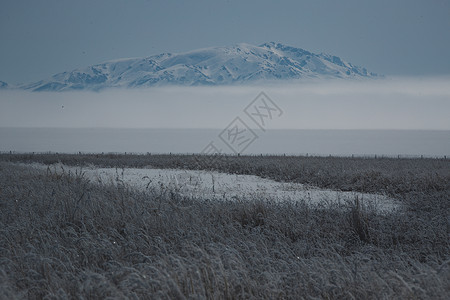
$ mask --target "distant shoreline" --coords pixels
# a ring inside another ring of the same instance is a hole
[[[29,153],[44,153],[48,152],[69,153],[149,153],[156,154],[170,153],[187,154],[200,153],[212,140],[222,152],[226,154],[233,154],[229,147],[217,137],[221,131],[217,129],[129,129],[95,128],[76,129],[62,128],[0,128],[0,152]],[[353,156],[418,157],[450,157],[450,131],[444,130],[292,130],[278,129],[265,132],[255,131],[258,137],[241,155],[277,155],[344,156],[349,157]]]

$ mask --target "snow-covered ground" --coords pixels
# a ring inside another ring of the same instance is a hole
[[[49,169],[53,173],[78,173],[82,172],[84,177],[98,184],[122,184],[142,191],[151,190],[169,189],[185,196],[213,200],[230,200],[243,201],[250,199],[268,199],[278,201],[301,201],[313,205],[319,205],[325,207],[333,205],[347,205],[354,202],[357,196],[363,206],[375,209],[381,213],[393,211],[400,208],[400,203],[396,200],[383,195],[354,192],[346,192],[319,188],[296,183],[290,183],[280,182],[251,175],[242,175],[194,170],[166,169],[142,168],[143,169],[131,168],[119,169],[121,168],[73,167],[57,164],[49,166],[41,164],[31,164],[30,166],[40,169]]]

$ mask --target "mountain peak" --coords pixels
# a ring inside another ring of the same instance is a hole
[[[272,42],[267,42],[260,45],[259,46],[259,47],[272,48],[282,47],[283,45],[283,44],[276,42],[270,41]]]
[[[365,68],[361,68],[344,61],[338,57],[326,54],[315,54],[306,50],[274,42],[268,42],[258,46],[242,43],[229,47],[216,47],[200,49],[177,54],[165,53],[143,58],[119,59],[91,66],[57,74],[46,80],[23,86],[23,88],[35,91],[50,90],[54,91],[90,89],[88,90],[97,90],[112,87],[125,87],[129,88],[165,85],[228,85],[245,84],[250,82],[272,80],[287,80],[309,78],[372,78],[378,75],[368,72]]]

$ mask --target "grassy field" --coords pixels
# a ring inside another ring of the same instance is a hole
[[[180,155],[27,155],[1,154],[0,162],[0,298],[61,299],[66,298],[233,299],[237,298],[296,299],[300,298],[411,299],[448,299],[450,295],[450,161],[430,159],[381,159],[259,156],[222,157],[211,162],[211,157]],[[19,166],[13,162],[63,163],[74,166],[92,165],[106,167],[208,168],[231,173],[257,175],[277,180],[304,183],[332,189],[384,193],[400,199],[406,208],[399,213],[382,215],[362,208],[356,203],[347,210],[314,208],[302,202],[292,203],[262,200],[234,201],[214,201],[184,198],[172,190],[139,192],[124,185],[91,184],[81,173],[64,175]]]

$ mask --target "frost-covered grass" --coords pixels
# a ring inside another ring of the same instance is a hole
[[[399,201],[382,195],[349,191],[342,191],[319,188],[303,184],[290,182],[281,182],[253,175],[247,175],[229,174],[215,171],[171,169],[137,168],[99,168],[94,166],[80,167],[67,166],[62,164],[45,165],[33,163],[23,165],[45,170],[56,174],[73,173],[81,173],[93,183],[104,184],[104,183],[119,184],[142,191],[150,190],[159,191],[169,188],[181,196],[198,198],[206,200],[226,200],[245,201],[253,199],[262,200],[304,202],[313,206],[326,208],[330,206],[335,209],[339,207],[346,208],[357,197],[362,206],[376,210],[381,213],[394,211],[401,208]]]
[[[448,299],[450,294],[450,261],[449,228],[450,170],[449,161],[427,160],[377,160],[325,158],[239,157],[217,167],[273,178],[277,176],[300,182],[308,177],[296,172],[303,169],[318,186],[366,192],[376,191],[393,194],[404,203],[405,208],[394,214],[381,215],[362,207],[356,202],[346,210],[313,208],[304,202],[289,202],[253,199],[245,201],[216,201],[182,196],[171,188],[140,191],[121,183],[120,178],[113,184],[92,184],[84,174],[50,172],[12,164],[7,161],[77,164],[93,163],[103,166],[133,167],[162,164],[166,167],[189,167],[191,156],[165,156],[149,158],[136,156],[99,158],[95,156],[15,156],[3,155],[0,164],[0,297],[7,299],[22,298],[172,298],[396,298],[434,298]]]
[[[450,186],[450,159],[432,159],[360,158],[338,157],[272,156],[226,156],[213,159],[207,156],[197,155],[134,155],[112,154],[85,154],[81,155],[65,154],[41,154],[37,155],[29,154],[0,154],[0,161],[23,162],[36,162],[46,164],[60,163],[71,166],[82,166],[93,165],[99,167],[126,168],[155,168],[178,169],[208,169],[233,174],[240,174],[255,175],[280,181],[301,183],[319,187],[345,191],[355,191],[371,193],[387,194],[392,196],[415,191],[419,192],[431,190],[448,190]]]

